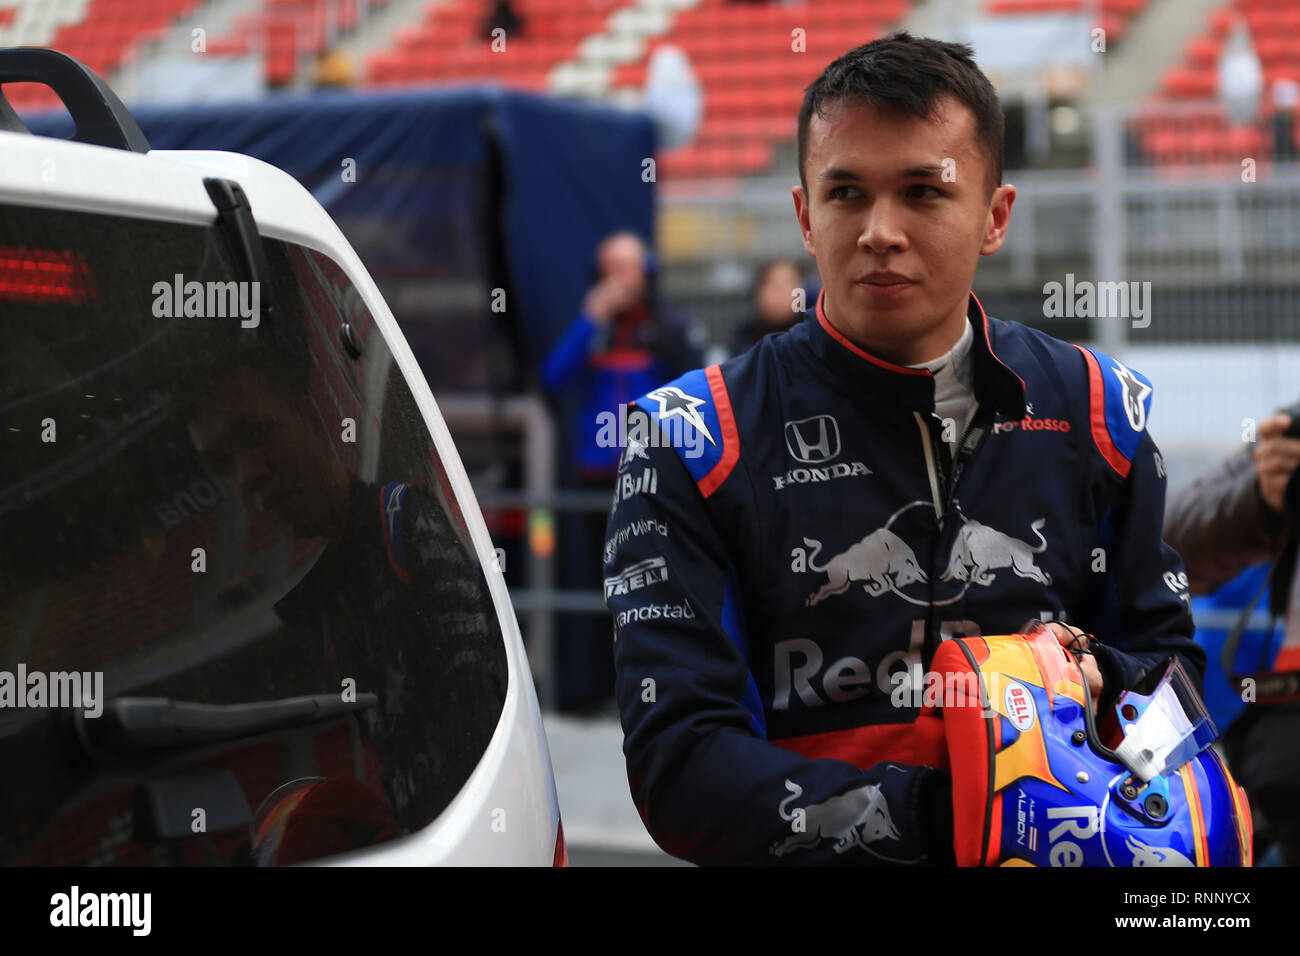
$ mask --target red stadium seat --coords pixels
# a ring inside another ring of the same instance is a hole
[[[705,112],[696,143],[663,157],[665,175],[671,178],[706,176],[735,177],[760,171],[770,164],[773,144],[794,139],[794,115],[802,100],[804,87],[813,80],[828,58],[879,35],[882,27],[902,20],[910,7],[910,0],[823,0],[794,4],[736,4],[719,0],[705,0],[699,6],[679,12],[668,35],[652,40],[637,62],[616,66],[611,77],[614,88],[637,88],[644,84],[649,58],[661,42],[680,46],[691,60],[704,89]],[[803,52],[792,50],[795,28],[802,29]]]
[[[199,0],[90,0],[81,21],[66,24],[57,30],[48,45],[77,58],[102,75],[108,75],[121,66],[136,44],[152,38],[179,17],[190,13],[197,7]],[[58,104],[57,97],[39,87],[32,87],[32,92],[19,92],[14,101],[27,108],[41,108]],[[5,25],[6,15],[11,24],[15,10],[0,10],[0,26]]]
[[[1236,20],[1236,14],[1229,4],[1216,9],[1210,16],[1208,21],[1211,35],[1220,40],[1226,38]]]
[[[1276,0],[1237,0],[1218,7],[1208,16],[1205,30],[1186,45],[1183,62],[1165,72],[1160,90],[1165,99],[1206,103],[1206,108],[1190,115],[1182,109],[1171,111],[1162,123],[1137,124],[1138,139],[1145,153],[1156,164],[1237,162],[1244,156],[1267,157],[1272,144],[1263,124],[1229,128],[1223,108],[1217,101],[1218,60],[1228,35],[1240,16],[1247,25],[1263,68],[1265,82],[1260,112],[1266,122],[1271,106],[1268,90],[1276,80],[1286,78],[1300,79],[1300,11],[1293,3]]]
[[[1182,66],[1172,68],[1165,73],[1161,88],[1172,98],[1198,99],[1214,96],[1217,86],[1217,72],[1210,70],[1203,70]]]
[[[374,51],[367,57],[366,70],[372,84],[378,86],[394,85],[400,82],[401,55],[393,51]]]
[[[399,82],[491,80],[526,89],[544,89],[547,75],[556,65],[576,57],[579,42],[592,33],[602,32],[610,13],[628,3],[624,0],[596,5],[582,0],[555,0],[539,4],[524,1],[515,6],[524,21],[522,30],[515,36],[506,35],[506,50],[494,53],[490,40],[481,35],[484,7],[480,0],[453,0],[447,3],[434,3],[426,7],[421,26],[400,28],[393,36],[393,50],[401,55],[401,69],[394,71],[388,61],[372,59],[367,64],[367,82],[377,85]],[[394,81],[393,72],[401,76]]]
[[[1241,158],[1252,157],[1258,159],[1265,155],[1266,142],[1263,130],[1254,126],[1236,126],[1228,130],[1226,137],[1222,140],[1223,150],[1226,159],[1233,162],[1239,162]]]
[[[1222,51],[1223,44],[1221,38],[1217,38],[1211,35],[1202,34],[1192,39],[1187,45],[1185,52],[1185,58],[1192,66],[1204,68],[1214,68]]]

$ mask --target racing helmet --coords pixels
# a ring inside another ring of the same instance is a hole
[[[1211,744],[1218,735],[1192,680],[1176,657],[1120,697],[1103,720],[1094,714],[1076,650],[1064,648],[1053,632],[1035,620],[1022,634],[950,639],[939,645],[930,676],[943,682],[941,703],[925,707],[918,721],[918,739],[935,764],[948,768],[952,776],[956,859],[960,866],[1251,866],[1251,817],[1246,797]]]

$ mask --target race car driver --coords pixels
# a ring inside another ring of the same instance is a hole
[[[1159,537],[1165,487],[1162,459],[1145,427],[1152,399],[1149,381],[1108,356],[987,315],[970,289],[979,256],[997,252],[1006,236],[1016,189],[1001,184],[1002,122],[998,99],[966,46],[898,34],[856,48],[829,65],[807,91],[799,117],[800,183],[792,192],[805,249],[816,261],[824,287],[810,320],[725,363],[691,372],[640,397],[630,412],[605,547],[605,597],[615,620],[616,683],[632,797],[650,833],[667,852],[701,864],[948,863],[953,860],[949,779],[917,759],[912,725],[922,703],[921,678],[939,641],[955,635],[1014,633],[1032,619],[1051,620],[1061,642],[1085,646],[1085,679],[1103,706],[1172,653],[1201,674],[1179,557]]]

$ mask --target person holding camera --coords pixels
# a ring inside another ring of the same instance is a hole
[[[703,331],[659,299],[655,286],[655,259],[644,241],[634,232],[620,231],[607,236],[597,247],[595,277],[574,320],[547,356],[540,375],[544,388],[561,403],[561,414],[569,420],[568,452],[579,490],[607,493],[615,481],[621,450],[602,423],[619,414],[633,398],[701,363]],[[612,625],[607,615],[562,615],[557,665],[556,708],[579,716],[596,714],[611,701],[613,692],[613,664],[610,634]],[[600,556],[604,548],[605,512],[585,512],[565,521],[560,533],[564,556],[561,566],[561,587],[577,589],[600,588]]]
[[[1297,544],[1300,540],[1300,482],[1295,478],[1300,461],[1300,409],[1299,405],[1260,421],[1256,444],[1223,460],[1169,500],[1164,529],[1165,541],[1183,556],[1192,595],[1210,593],[1251,566],[1271,559],[1269,612],[1274,622],[1285,622],[1282,647],[1270,665],[1274,673],[1300,670],[1300,577],[1296,573]],[[1300,701],[1266,693],[1258,697],[1227,729],[1222,738],[1231,770],[1248,792],[1254,813],[1257,845],[1271,847],[1260,859],[1261,865],[1300,865]]]

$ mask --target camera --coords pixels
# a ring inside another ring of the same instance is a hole
[[[1291,419],[1290,425],[1283,434],[1283,437],[1296,438],[1300,438],[1300,401],[1286,408],[1280,409],[1281,413],[1289,415]]]

